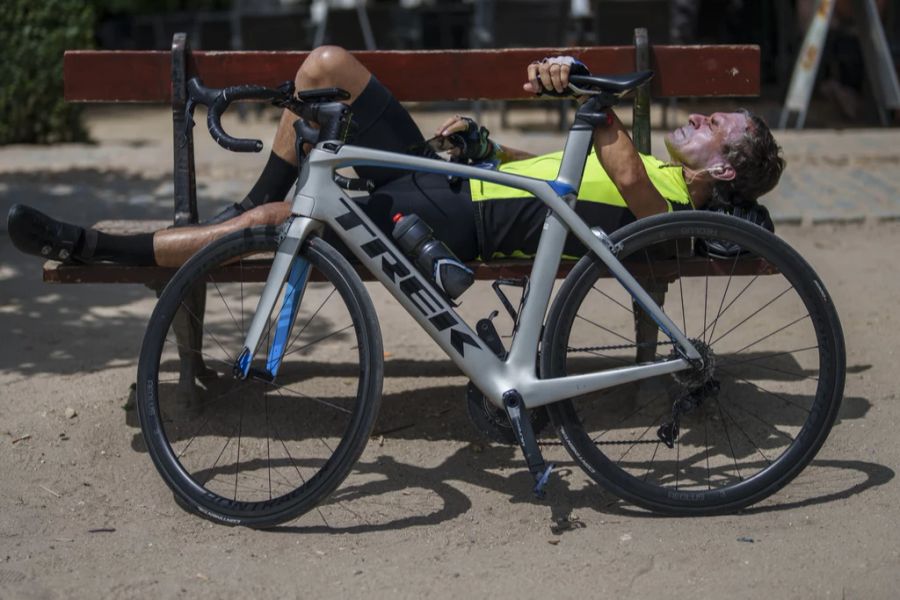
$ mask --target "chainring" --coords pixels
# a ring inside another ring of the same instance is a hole
[[[505,445],[516,445],[517,441],[510,422],[505,412],[491,404],[473,383],[469,382],[467,386],[466,395],[467,413],[470,421],[478,432],[490,441]],[[549,422],[549,414],[544,406],[528,410],[535,436],[539,435]]]

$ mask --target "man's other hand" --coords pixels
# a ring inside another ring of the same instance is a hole
[[[528,65],[527,72],[527,81],[523,86],[523,90],[536,94],[546,91],[555,92],[560,95],[567,89],[570,75],[573,71],[580,74],[590,73],[584,65],[571,56],[546,57],[541,61],[535,61]]]

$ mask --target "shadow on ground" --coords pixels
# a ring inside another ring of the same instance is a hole
[[[140,344],[155,293],[142,285],[84,285],[44,284],[41,278],[43,260],[19,252],[11,245],[5,218],[11,205],[17,202],[30,205],[56,218],[78,224],[89,224],[106,219],[141,219],[166,220],[172,217],[172,186],[170,176],[144,177],[138,174],[92,169],[79,169],[60,172],[3,173],[0,178],[0,327],[6,337],[0,348],[0,370],[16,372],[24,376],[40,373],[64,374],[97,370],[113,365],[136,363]],[[204,205],[221,206],[235,199],[204,197]]]

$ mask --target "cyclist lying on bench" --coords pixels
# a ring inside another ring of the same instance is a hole
[[[609,232],[644,216],[682,209],[725,209],[772,229],[767,213],[756,200],[776,186],[784,166],[778,146],[765,122],[746,111],[707,115],[691,115],[686,124],[665,136],[671,163],[638,153],[619,119],[610,111],[607,123],[594,129],[594,146],[580,188],[576,211],[590,227],[599,226]],[[131,265],[179,266],[206,244],[236,230],[259,225],[278,225],[290,215],[290,203],[282,202],[297,178],[298,162],[294,124],[298,117],[286,109],[282,115],[266,167],[245,199],[202,224],[135,235],[114,235],[63,223],[23,205],[13,205],[7,220],[12,244],[25,253],[70,263],[109,261]],[[356,174],[372,183],[374,192],[356,200],[378,227],[390,232],[395,213],[417,214],[462,261],[534,254],[547,209],[542,202],[520,190],[474,180],[449,180],[444,175],[359,167]],[[355,127],[352,144],[391,151],[437,156],[433,147],[444,141],[462,161],[499,164],[499,170],[550,180],[557,176],[562,152],[537,157],[496,143],[470,119],[457,116],[445,122],[429,145],[403,106],[349,52],[337,47],[321,47],[311,52],[298,71],[295,81],[297,91],[335,87],[348,91]],[[570,57],[553,57],[528,65],[525,89],[533,93],[560,93],[568,86],[569,74],[587,73],[585,66]],[[564,252],[575,257],[585,252],[579,241],[570,239]],[[628,87],[642,83],[636,78]]]

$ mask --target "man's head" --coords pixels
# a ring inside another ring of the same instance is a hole
[[[708,173],[712,180],[710,206],[734,205],[738,206],[753,203],[760,196],[768,192],[777,184],[784,167],[784,161],[780,154],[780,149],[765,122],[759,117],[745,110],[729,113],[714,113],[709,116],[692,114],[686,125],[675,130],[666,136],[666,145],[672,159],[699,173]]]

